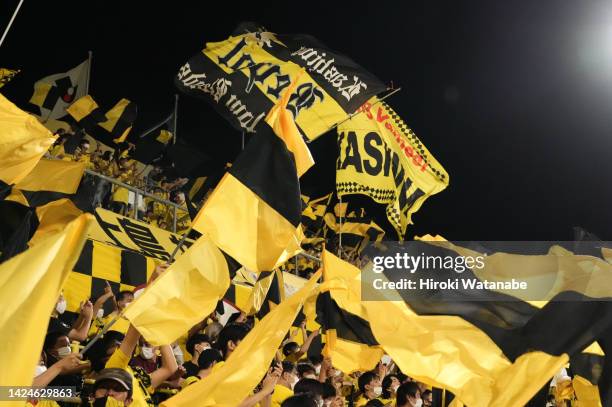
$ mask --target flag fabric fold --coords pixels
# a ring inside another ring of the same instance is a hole
[[[57,160],[41,159],[26,177],[16,184],[17,188],[27,191],[50,191],[68,194],[72,194],[76,193],[84,173],[86,167],[86,163],[69,161]]]
[[[151,344],[158,345],[170,344],[215,310],[218,301],[222,298],[230,283],[229,272],[227,261],[223,254],[212,242],[207,236],[200,238],[182,255],[127,308],[124,315]]]
[[[29,174],[56,139],[35,117],[23,111],[3,96],[0,95],[0,147],[0,180],[10,185],[20,182]]]
[[[160,406],[167,407],[192,406],[216,406],[233,407],[239,405],[257,385],[267,372],[272,361],[286,334],[290,328],[304,302],[310,296],[317,290],[317,281],[321,274],[317,272],[311,278],[300,290],[276,307],[255,325],[253,329],[239,344],[224,364],[202,380],[186,388],[175,396],[163,402]]]
[[[4,298],[9,298],[0,314],[0,358],[6,368],[0,370],[0,386],[31,386],[34,375],[35,367],[38,363],[44,340],[49,317],[54,308],[63,285],[77,260],[86,238],[87,228],[93,219],[92,215],[84,214],[70,223],[60,232],[49,237],[34,247],[0,265],[0,292]]]

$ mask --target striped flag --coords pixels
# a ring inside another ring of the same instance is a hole
[[[202,233],[208,234],[217,246],[250,270],[259,272],[273,270],[300,250],[300,243],[303,237],[300,225],[301,215],[301,204],[299,178],[314,163],[309,151],[296,126],[290,113],[285,109],[295,82],[287,90],[280,102],[269,113],[267,123],[263,123],[232,166],[220,181],[193,222],[193,228]]]

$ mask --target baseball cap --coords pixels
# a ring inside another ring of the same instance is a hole
[[[122,385],[128,392],[132,392],[132,378],[131,374],[124,370],[119,368],[107,368],[100,371],[95,381],[94,388],[96,388],[97,384],[105,380],[111,380],[116,382]]]

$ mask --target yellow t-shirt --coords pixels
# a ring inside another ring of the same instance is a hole
[[[355,407],[362,407],[366,405],[370,399],[368,399],[363,395],[361,395],[355,403]],[[382,401],[381,402],[385,403],[385,401],[379,397],[375,399]]]
[[[272,393],[271,400],[271,407],[280,407],[283,401],[290,397],[294,395],[294,392],[290,389],[282,385],[277,384],[274,388],[274,392]]]
[[[126,371],[132,375],[132,385],[133,391],[132,398],[133,400],[130,406],[137,407],[148,407],[154,405],[151,399],[148,388],[150,384],[144,383],[136,377],[134,370],[129,365],[130,357],[123,352],[119,347],[113,354],[106,364],[105,368],[120,368]]]
[[[121,333],[125,335],[129,327],[130,323],[128,320],[122,317],[123,318],[120,318],[111,326],[109,330],[112,331],[116,331]],[[116,311],[115,311],[105,316],[102,320],[103,324],[106,325],[116,316]]]

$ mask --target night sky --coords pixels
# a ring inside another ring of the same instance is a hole
[[[102,107],[109,108],[123,96],[137,103],[139,111],[135,132],[146,129],[172,110],[174,89],[173,78],[179,67],[208,42],[225,39],[240,21],[256,21],[278,33],[309,33],[330,47],[351,57],[383,81],[403,88],[387,101],[398,112],[450,174],[450,187],[429,199],[415,215],[408,236],[425,233],[440,234],[453,240],[572,240],[572,226],[581,226],[604,239],[612,240],[612,4],[592,1],[530,1],[508,2],[481,1],[271,2],[190,2],[64,1],[58,2],[26,0],[0,51],[0,66],[23,71],[1,90],[4,95],[25,109],[35,81],[47,75],[66,71],[86,59],[88,50],[94,51],[90,93]],[[230,127],[206,102],[181,95],[178,137],[197,145],[200,150],[221,160],[233,160],[240,148],[240,133]],[[326,134],[310,145],[318,164],[303,180],[303,191],[316,197],[332,190],[335,179],[334,166],[337,150],[334,133]],[[5,26],[18,0],[5,0],[0,25]]]

